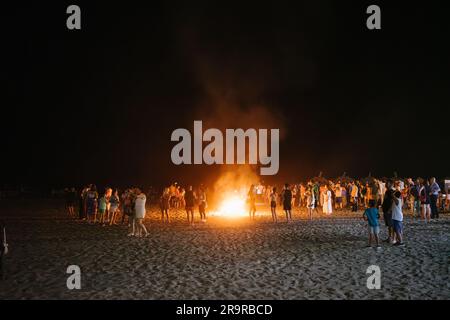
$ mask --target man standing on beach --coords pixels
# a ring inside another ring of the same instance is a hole
[[[284,188],[282,192],[283,208],[285,212],[287,221],[288,222],[292,221],[291,213],[292,199],[292,193],[289,187],[289,185],[290,184],[286,183]]]
[[[431,218],[433,219],[437,219],[439,218],[439,214],[437,204],[438,197],[441,190],[439,186],[434,177],[433,176],[430,180],[430,200],[431,214]]]
[[[192,186],[189,186],[188,191],[185,192],[184,196],[185,208],[187,215],[187,220],[188,224],[193,225],[194,223],[194,209],[196,198],[194,191]]]

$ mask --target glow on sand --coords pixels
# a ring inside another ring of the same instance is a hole
[[[240,196],[236,194],[232,194],[232,195],[225,197],[220,203],[217,209],[212,215],[229,218],[234,218],[248,216],[248,215],[245,197]]]

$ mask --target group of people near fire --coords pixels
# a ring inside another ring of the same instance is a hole
[[[385,223],[389,231],[388,241],[402,246],[402,230],[403,210],[410,210],[414,216],[422,219],[426,222],[439,218],[439,208],[448,209],[450,202],[448,190],[442,191],[435,178],[425,179],[379,179],[371,178],[361,182],[345,178],[333,181],[322,179],[311,179],[308,183],[292,184],[286,183],[280,190],[276,187],[262,184],[251,185],[246,195],[246,202],[250,219],[255,219],[258,205],[270,205],[273,222],[279,222],[277,208],[281,206],[287,222],[292,221],[292,209],[305,210],[310,220],[321,211],[326,215],[331,215],[333,211],[350,210],[354,212],[364,209],[363,216],[369,223],[369,246],[373,241],[379,247],[379,216],[378,209],[382,210]],[[95,185],[86,186],[79,194],[74,188],[66,190],[66,202],[69,216],[76,217],[75,206],[79,206],[79,218],[91,224],[99,223],[103,226],[127,223],[130,228],[129,236],[147,236],[148,232],[143,222],[145,217],[147,200],[156,198],[151,190],[146,195],[140,188],[131,188],[121,191],[107,187],[100,195]],[[170,223],[172,211],[185,211],[188,224],[193,225],[197,211],[201,222],[206,222],[208,203],[208,189],[202,185],[197,188],[190,186],[184,188],[174,183],[167,187],[156,197],[160,210],[162,223]]]

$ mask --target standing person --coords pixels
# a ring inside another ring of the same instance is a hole
[[[292,193],[289,187],[289,185],[290,184],[286,183],[284,188],[282,192],[282,196],[283,208],[285,212],[287,222],[293,221],[292,220],[291,211],[292,197]]]
[[[378,183],[378,188],[379,204],[381,205],[383,203],[384,197],[386,190],[386,184],[383,180],[379,180]]]
[[[376,208],[376,204],[375,200],[370,200],[368,204],[369,204],[369,208],[366,209],[363,214],[363,218],[368,222],[369,234],[369,238],[368,247],[371,247],[372,243],[372,238],[374,238],[376,243],[377,249],[381,248],[379,242],[379,223],[378,221],[380,217],[378,209]]]
[[[356,212],[358,209],[358,195],[359,191],[358,186],[354,183],[356,182],[352,182],[351,187],[351,196],[352,208],[352,212]]]
[[[185,192],[184,197],[185,208],[187,215],[187,220],[188,224],[193,225],[194,225],[194,216],[195,198],[195,194],[192,186],[189,186],[188,190]]]
[[[342,188],[340,183],[338,180],[338,182],[335,186],[335,209],[343,209],[342,194]]]
[[[302,182],[300,185],[300,201],[299,206],[302,207],[306,207],[306,188]]]
[[[312,220],[312,215],[313,211],[315,208],[316,201],[315,200],[314,193],[309,190],[306,193],[306,205],[310,220]]]
[[[312,192],[314,196],[315,202],[315,203],[314,207],[317,213],[319,213],[318,209],[319,199],[319,193],[320,195],[318,183],[313,183],[312,188]]]
[[[105,194],[102,195],[98,201],[98,207],[99,219],[99,223],[105,226],[105,218],[107,207],[107,195],[105,191]]]
[[[361,192],[363,199],[363,203],[365,208],[368,208],[368,204],[370,196],[370,191],[371,193],[370,187],[368,182],[363,186],[362,187],[362,194]]]
[[[169,216],[170,201],[171,197],[170,190],[169,188],[165,188],[162,195],[160,199],[160,203],[161,213],[162,223],[166,223],[165,222],[166,219],[167,223],[170,223]]]
[[[388,232],[388,238],[383,241],[390,243],[394,243],[395,241],[393,226],[392,217],[393,192],[393,190],[389,187],[385,193],[382,205],[383,214],[383,218]]]
[[[319,189],[320,194],[319,195],[319,202],[321,207],[323,208],[325,200],[325,196],[327,189],[327,187],[325,185],[321,185]]]
[[[411,185],[410,190],[410,196],[411,196],[413,200],[413,204],[412,208],[413,212],[413,216],[420,218],[421,216],[420,210],[421,206],[420,197],[420,191],[422,187],[420,179],[416,179],[416,182]]]
[[[68,215],[71,218],[75,218],[76,215],[75,212],[76,192],[74,188],[69,188],[71,189],[65,189],[66,207],[67,207]]]
[[[375,207],[378,208],[379,204],[379,194],[378,196],[379,189],[379,185],[378,180],[374,179],[373,183],[371,185],[371,199],[375,201]]]
[[[276,187],[274,187],[270,195],[270,204],[272,216],[273,222],[277,223],[276,205],[277,197]]]
[[[323,197],[324,198],[323,203],[323,213],[330,215],[332,212],[332,197],[331,188],[330,186],[326,186],[324,190]]]
[[[426,223],[431,221],[431,217],[430,196],[430,186],[428,181],[426,180],[419,190],[419,196],[422,207],[422,217]]]
[[[202,222],[206,222],[206,214],[207,202],[206,193],[204,189],[205,188],[200,188],[198,197],[199,203],[199,209],[200,217]]]
[[[129,226],[131,221],[130,217],[132,213],[131,202],[131,190],[127,189],[122,194],[122,220],[121,222],[123,226],[125,222],[125,217],[129,217],[127,219],[128,226]]]
[[[439,193],[441,190],[439,186],[434,177],[433,176],[430,180],[430,200],[431,214],[431,218],[436,219],[440,218],[439,217],[439,213],[437,205],[437,201],[439,196]]]
[[[110,208],[111,206],[110,201],[112,194],[112,188],[107,187],[105,192],[106,202],[106,207],[104,219],[104,221],[107,225],[109,222],[109,216]]]
[[[89,224],[96,223],[97,219],[98,195],[97,190],[95,185],[92,185],[89,189],[86,194],[86,213],[88,218],[88,222]]]
[[[256,209],[256,200],[255,187],[252,183],[248,192],[247,196],[249,208],[249,216],[251,220],[253,220],[255,219]]]
[[[348,196],[347,187],[344,183],[341,187],[341,195],[342,203],[341,207],[343,208],[347,208],[348,204]]]
[[[87,186],[83,188],[79,196],[79,219],[82,220],[86,220],[87,215],[86,212],[86,196],[89,189],[89,187]]]
[[[146,202],[146,196],[140,189],[136,189],[136,196],[134,204],[135,218],[135,220],[133,224],[133,227],[132,233],[134,233],[137,237],[141,237],[142,236],[142,232],[144,232],[144,237],[148,236],[148,232],[144,224],[143,223],[143,219],[145,218],[146,208],[145,206]],[[137,229],[135,233],[134,226],[135,224]]]
[[[6,228],[5,224],[1,219],[0,221],[0,280],[4,280],[5,278],[4,261],[4,257],[8,252],[8,246],[6,236]]]
[[[118,192],[117,188],[116,190],[115,188],[114,192],[110,198],[110,204],[109,217],[110,225],[116,224],[116,217],[119,210],[120,200]]]
[[[404,246],[403,239],[403,227],[402,223],[403,219],[402,204],[403,206],[401,192],[399,191],[395,191],[394,194],[392,208],[392,216],[393,228],[396,235],[397,241],[394,245],[399,246]]]

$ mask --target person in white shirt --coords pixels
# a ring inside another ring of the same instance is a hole
[[[146,210],[145,206],[146,202],[146,197],[144,193],[139,190],[137,190],[137,195],[135,201],[135,218],[137,226],[136,236],[141,237],[143,231],[145,237],[148,236],[148,232],[144,224],[143,225],[143,220],[145,217]]]
[[[403,227],[402,223],[403,219],[402,206],[403,205],[402,200],[401,192],[399,191],[395,191],[391,210],[392,212],[392,219],[394,231],[397,239],[397,242],[393,245],[400,246],[404,246],[403,239]]]

